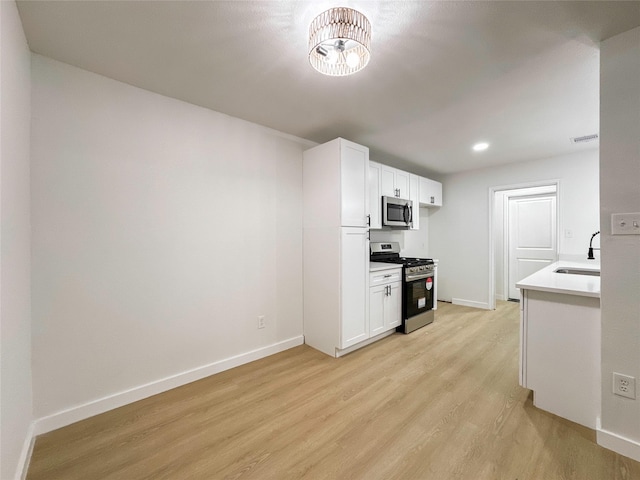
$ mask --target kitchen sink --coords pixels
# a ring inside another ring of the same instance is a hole
[[[568,274],[580,275],[595,276],[600,276],[600,271],[596,270],[583,269],[577,268],[559,268],[554,271],[555,273]]]

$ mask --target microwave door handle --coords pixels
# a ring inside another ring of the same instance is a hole
[[[403,212],[403,218],[405,223],[408,224],[411,222],[411,212],[410,208],[408,204],[405,204]]]

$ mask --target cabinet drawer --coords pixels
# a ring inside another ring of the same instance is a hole
[[[386,270],[375,272],[370,273],[370,287],[392,283],[399,282],[401,281],[402,269],[398,269]]]

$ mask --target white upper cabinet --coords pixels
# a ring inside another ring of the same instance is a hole
[[[409,178],[409,198],[412,202],[412,224],[410,228],[412,230],[419,230],[420,226],[419,222],[420,222],[419,206],[420,198],[420,191],[419,186],[421,177],[410,173]]]
[[[369,212],[369,148],[339,138],[304,152],[303,193],[305,207],[304,228],[334,226],[357,227],[367,227]]]
[[[420,206],[437,207],[442,206],[442,183],[374,162],[369,162],[369,207],[371,215],[371,229],[382,229],[381,210],[381,196],[389,196],[411,200],[413,205],[412,218],[413,222],[411,230],[420,230],[420,217],[419,210]]]
[[[381,165],[375,162],[369,161],[369,199],[370,221],[370,228],[375,229],[379,229],[382,227],[381,212]]]
[[[382,164],[381,169],[381,196],[386,196],[407,199],[409,198],[409,173]]]
[[[342,199],[341,226],[368,227],[369,205],[368,189],[369,181],[369,148],[341,139],[341,195]]]
[[[420,177],[419,188],[419,203],[424,206],[442,206],[442,183],[422,177]]]

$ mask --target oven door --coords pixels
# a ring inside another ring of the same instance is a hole
[[[415,275],[407,275],[405,278],[405,283],[403,307],[404,319],[403,329],[404,333],[408,333],[434,321],[434,314],[433,310],[434,300],[434,271],[426,273],[422,272]]]

